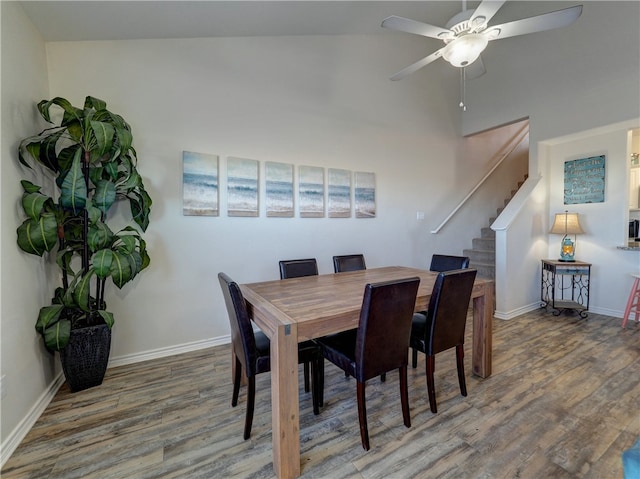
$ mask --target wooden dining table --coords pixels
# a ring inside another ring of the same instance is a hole
[[[364,290],[366,284],[418,276],[421,280],[414,311],[426,310],[428,305],[437,273],[415,268],[395,266],[358,271],[261,282],[241,285],[241,290],[245,298],[252,319],[271,340],[272,439],[273,447],[273,464],[277,478],[286,479],[298,477],[301,471],[300,458],[299,395],[297,350],[299,342],[350,329],[357,328]],[[491,352],[494,287],[493,281],[477,278],[472,292],[473,318],[472,369],[474,375],[485,378],[491,374]]]

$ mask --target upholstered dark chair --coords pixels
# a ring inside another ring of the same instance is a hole
[[[407,279],[366,285],[361,310],[358,329],[343,332],[319,338],[315,341],[321,346],[324,358],[330,361],[357,380],[357,397],[361,439],[364,450],[370,450],[365,401],[365,389],[366,381],[388,371],[399,369],[400,393],[404,423],[406,427],[410,427],[407,382],[407,357],[411,324],[420,278],[407,278]]]
[[[365,262],[364,255],[360,254],[356,254],[352,255],[333,256],[333,260],[334,268],[335,273],[364,270],[365,270],[366,266]]]
[[[317,262],[315,258],[309,259],[279,260],[280,278],[283,279],[318,275]],[[309,392],[309,363],[304,363],[304,386],[305,392]],[[322,406],[322,393],[320,393],[320,403]]]
[[[426,315],[419,313],[413,314],[410,342],[413,354],[412,366],[416,368],[418,350],[426,354],[426,369],[427,385],[430,408],[433,413],[437,412],[434,377],[435,363],[435,354],[456,347],[457,369],[460,389],[463,396],[467,396],[466,384],[464,370],[464,342],[467,313],[473,286],[477,271],[473,269],[461,269],[439,273],[434,286]]]
[[[300,277],[318,275],[318,271],[316,259],[312,258],[313,259],[306,259],[284,260],[279,261],[280,274],[280,278],[283,279]]]
[[[219,273],[218,276],[230,321],[232,342],[235,350],[235,370],[232,401],[233,408],[237,405],[240,385],[243,368],[248,380],[248,387],[247,408],[244,433],[244,440],[250,438],[255,402],[255,375],[270,371],[270,339],[261,331],[254,332],[247,310],[245,300],[237,283],[233,282],[229,276],[224,273]],[[308,341],[299,344],[298,358],[300,363],[311,364],[313,380],[312,388],[313,414],[319,414],[320,403],[318,397],[321,385],[319,378],[320,364],[322,357],[320,349],[315,342]]]
[[[465,269],[469,267],[470,258],[463,256],[458,256],[434,254],[432,257],[430,267],[430,271],[439,272],[460,269]]]

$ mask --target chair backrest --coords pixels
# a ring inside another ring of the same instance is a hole
[[[360,254],[355,254],[353,255],[349,255],[333,256],[333,260],[334,268],[335,273],[353,271],[366,270],[364,255]]]
[[[432,355],[464,343],[465,329],[468,309],[477,270],[473,269],[459,269],[439,273],[433,288],[427,312],[426,345],[426,355]]]
[[[280,278],[284,279],[300,277],[318,275],[318,271],[316,259],[312,258],[313,259],[306,259],[284,260],[279,261]]]
[[[433,254],[432,257],[430,267],[430,271],[440,272],[461,269],[465,269],[469,267],[470,257],[460,256],[445,255]]]
[[[359,322],[355,353],[356,371],[356,379],[362,382],[381,374],[407,365],[410,332],[420,278],[414,277],[405,279],[371,284],[367,284],[365,288]]]
[[[250,318],[246,307],[246,303],[239,286],[236,282],[232,281],[229,276],[221,272],[218,276],[222,290],[230,322],[232,343],[236,354],[242,365],[247,376],[255,375],[255,368],[257,356],[255,338]]]

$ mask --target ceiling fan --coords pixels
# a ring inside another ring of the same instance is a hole
[[[489,26],[488,23],[506,1],[483,0],[475,10],[466,10],[466,0],[462,0],[462,11],[450,19],[444,28],[397,16],[391,16],[383,20],[382,27],[442,40],[445,44],[442,48],[407,67],[390,77],[391,80],[399,80],[425,66],[441,57],[456,67],[464,68],[466,77],[475,78],[486,72],[480,56],[490,41],[563,27],[572,24],[582,13],[582,5],[575,6],[498,25]]]

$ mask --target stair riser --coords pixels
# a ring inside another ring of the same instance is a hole
[[[495,238],[495,231],[488,227],[486,227],[481,229],[481,238]]]
[[[472,262],[495,264],[495,251],[469,250],[463,250],[463,255],[468,256]]]
[[[495,251],[495,238],[474,238],[472,241],[472,249],[476,250]]]

